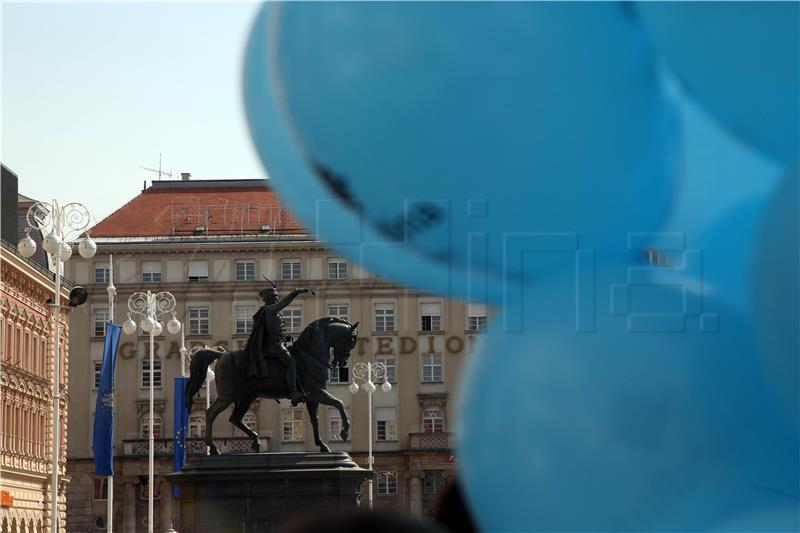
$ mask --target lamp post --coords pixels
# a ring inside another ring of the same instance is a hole
[[[372,472],[374,463],[373,450],[372,427],[372,395],[376,392],[377,388],[373,380],[377,381],[382,380],[381,389],[384,392],[390,392],[392,388],[386,377],[387,372],[386,367],[383,363],[359,362],[354,364],[351,370],[352,381],[348,388],[352,394],[357,394],[359,389],[365,391],[368,396],[368,468]],[[371,476],[368,482],[368,498],[369,508],[373,509],[373,481]],[[359,385],[359,381],[363,382]]]
[[[57,533],[59,529],[58,503],[60,444],[61,437],[60,424],[60,408],[61,392],[60,383],[61,369],[60,320],[61,298],[61,263],[66,262],[72,255],[71,243],[81,235],[89,225],[91,218],[89,211],[82,203],[69,203],[62,206],[55,199],[51,203],[37,202],[28,209],[26,219],[29,227],[25,229],[26,235],[18,244],[18,249],[24,257],[31,257],[36,251],[37,245],[30,235],[30,229],[40,230],[44,238],[42,244],[45,251],[55,258],[55,294],[53,306],[54,312],[54,368],[53,381],[54,385],[53,406],[53,454],[52,479],[51,518],[51,532]],[[88,259],[96,254],[96,244],[88,236],[80,242],[78,249],[81,256]]]
[[[148,291],[132,293],[128,301],[129,312],[128,318],[123,325],[123,331],[129,335],[135,333],[137,329],[137,325],[131,314],[142,316],[139,324],[144,332],[149,333],[150,347],[149,372],[149,428],[148,432],[149,446],[148,487],[148,533],[153,533],[154,460],[154,428],[154,338],[162,333],[162,326],[158,319],[170,314],[173,316],[167,323],[167,330],[172,334],[177,334],[181,329],[181,324],[177,319],[174,312],[176,304],[174,296],[168,292],[153,293]]]

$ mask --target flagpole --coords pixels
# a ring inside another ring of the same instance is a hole
[[[114,492],[113,481],[113,475],[107,475],[107,508],[106,527],[108,533],[113,533],[113,496]],[[109,312],[110,322],[114,324],[114,304],[116,296],[116,289],[113,280],[113,258],[112,254],[109,254],[109,283],[107,287],[107,291],[109,304]],[[112,465],[113,463],[113,453],[112,455]]]
[[[185,362],[187,350],[185,344],[185,328],[181,328],[181,341],[180,350],[181,364],[180,377],[186,377],[186,367]]]

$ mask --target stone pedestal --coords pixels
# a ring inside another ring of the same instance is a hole
[[[179,503],[181,521],[180,533],[207,533],[228,532],[257,533],[279,531],[281,525],[292,518],[325,509],[352,509],[358,505],[361,483],[374,474],[361,468],[344,452],[322,453],[302,453],[260,453],[212,456],[193,456],[181,472],[169,476],[180,488]]]

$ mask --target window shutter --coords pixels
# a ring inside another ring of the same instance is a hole
[[[471,317],[487,317],[487,308],[486,304],[480,303],[468,303],[467,308],[467,315]]]
[[[422,303],[420,307],[422,315],[441,315],[441,303]]]
[[[189,262],[188,269],[188,277],[208,277],[208,262]]]

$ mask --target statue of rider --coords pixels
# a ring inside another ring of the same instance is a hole
[[[250,377],[263,378],[267,376],[267,357],[278,357],[286,366],[286,378],[289,388],[292,405],[296,405],[304,399],[297,387],[297,377],[296,362],[284,344],[285,334],[285,326],[280,312],[294,300],[299,294],[313,292],[307,288],[298,288],[293,290],[283,298],[279,300],[279,294],[273,281],[273,286],[263,289],[259,293],[265,303],[256,313],[253,318],[253,328],[245,348],[248,356],[248,366],[246,375]]]

